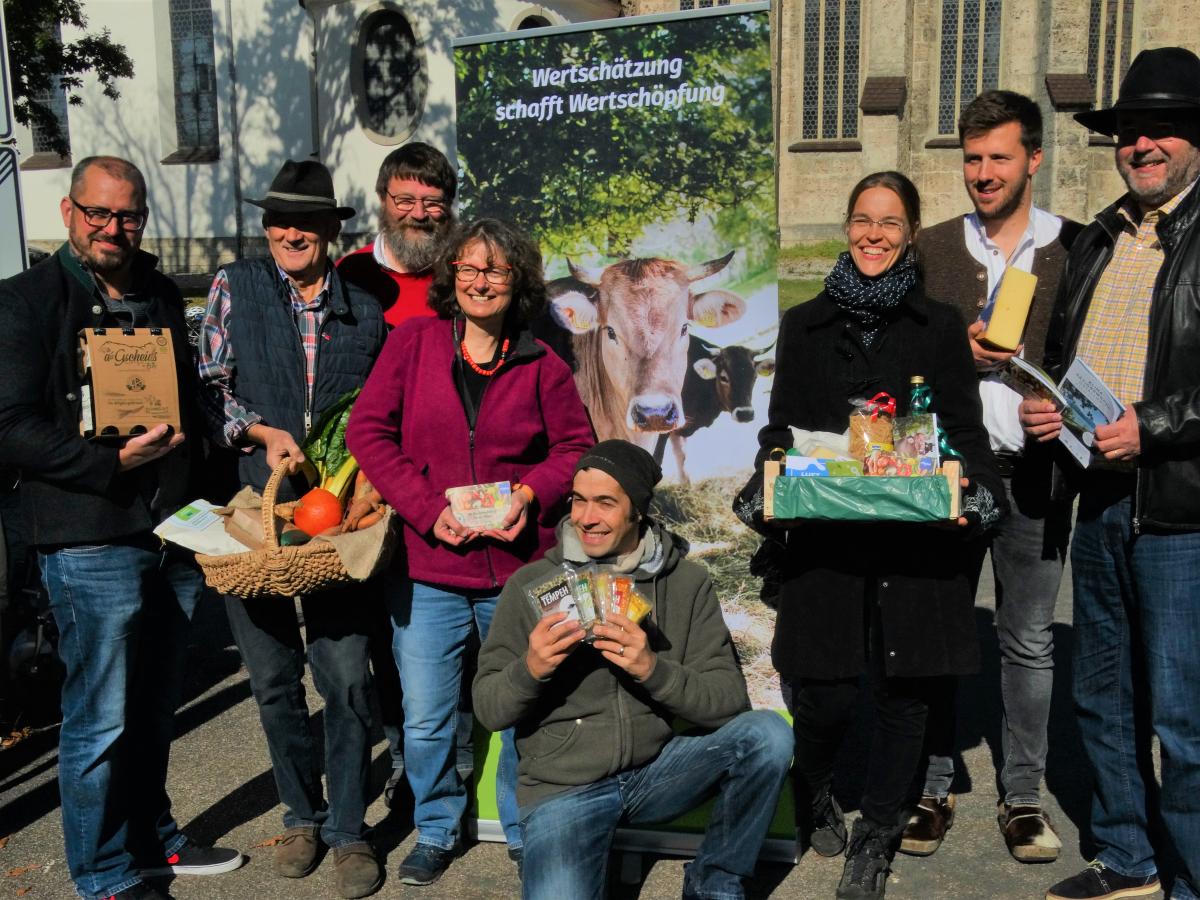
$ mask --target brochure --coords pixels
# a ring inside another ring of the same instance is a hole
[[[1115,422],[1124,411],[1124,407],[1100,378],[1082,359],[1075,359],[1057,386],[1046,372],[1032,363],[1014,355],[999,373],[1002,381],[1025,398],[1050,401],[1062,415],[1064,425],[1059,434],[1059,440],[1080,466],[1086,468],[1091,464],[1095,428],[1099,425]]]
[[[161,538],[196,552],[212,556],[218,556],[247,552],[248,548],[226,532],[224,517],[215,512],[221,507],[198,498],[182,508],[159,524],[153,532]]]

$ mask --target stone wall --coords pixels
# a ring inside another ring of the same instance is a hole
[[[775,3],[775,62],[778,132],[779,226],[784,245],[839,236],[845,198],[858,178],[873,171],[896,168],[908,174],[921,190],[924,223],[933,224],[970,209],[962,183],[960,148],[937,133],[936,117],[942,3],[937,0],[862,0],[860,92],[868,77],[905,76],[906,99],[897,114],[862,114],[856,144],[801,141],[803,0]],[[1044,160],[1034,183],[1036,204],[1084,222],[1125,191],[1113,163],[1113,148],[1075,122],[1070,111],[1053,110],[1045,83],[1046,74],[1085,74],[1090,0],[1003,0],[999,87],[1023,92],[1039,102],[1044,116]],[[1200,53],[1200,0],[1135,0],[1132,51],[1178,43]],[[626,5],[632,14],[678,11],[679,2],[645,0]]]

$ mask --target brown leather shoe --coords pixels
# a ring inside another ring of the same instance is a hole
[[[333,848],[336,884],[339,895],[350,900],[369,896],[379,890],[384,880],[384,873],[378,862],[372,846],[364,841]]]
[[[312,873],[319,864],[321,856],[321,844],[316,826],[296,826],[287,829],[278,843],[274,846],[272,865],[273,871],[279,876],[291,878],[302,878]]]
[[[1002,801],[997,806],[997,821],[1012,856],[1019,861],[1027,863],[1042,863],[1056,861],[1061,847],[1061,842],[1051,823],[1048,815],[1039,806],[1027,805],[1012,806]]]
[[[933,854],[940,846],[947,832],[953,824],[956,799],[954,794],[950,794],[945,798],[941,799],[924,795],[902,833],[899,850],[904,853],[917,856],[927,856]]]

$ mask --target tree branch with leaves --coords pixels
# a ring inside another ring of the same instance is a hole
[[[47,95],[58,89],[64,90],[69,105],[82,106],[83,75],[91,73],[100,84],[104,95],[113,100],[118,99],[117,79],[133,77],[134,68],[124,46],[114,42],[108,29],[86,34],[87,22],[80,0],[3,0],[9,60],[11,70],[14,115],[17,122],[38,130],[57,154],[66,156],[69,152],[69,144],[53,109],[45,100]],[[62,26],[69,26],[85,33],[76,40],[64,42],[61,37]]]

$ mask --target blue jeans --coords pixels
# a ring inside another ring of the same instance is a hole
[[[204,584],[192,560],[163,548],[156,537],[148,535],[108,545],[78,546],[38,554],[42,575],[59,633],[59,654],[67,671],[62,693],[63,722],[59,740],[59,777],[66,858],[77,892],[87,900],[106,897],[141,882],[138,868],[160,864],[186,841],[173,817],[165,786],[175,710],[181,698],[190,623]]]
[[[371,685],[368,648],[370,629],[378,614],[371,606],[375,584],[344,586],[303,597],[304,636],[300,630],[292,597],[270,596],[248,600],[226,596],[226,608],[232,632],[246,666],[272,762],[272,770],[284,813],[284,827],[318,826],[323,843],[333,848],[363,840],[370,769]],[[321,757],[311,728],[303,683],[306,644],[314,683],[323,700],[324,759],[329,791],[328,805],[322,789]]]
[[[1195,899],[1200,869],[1200,667],[1195,660],[1200,637],[1200,533],[1132,533],[1129,493],[1116,483],[1111,490],[1100,487],[1081,493],[1071,559],[1074,585],[1074,696],[1082,739],[1094,773],[1090,831],[1099,849],[1096,858],[1119,873],[1139,877],[1156,872],[1155,854],[1148,831],[1160,815],[1184,865],[1171,897]],[[1151,733],[1158,734],[1162,753],[1162,791],[1156,789],[1151,756]]]
[[[425,584],[389,574],[385,588],[393,630],[393,650],[399,671],[403,695],[405,772],[414,796],[414,823],[418,832],[417,842],[447,849],[457,846],[467,803],[467,789],[455,766],[464,656],[474,627],[481,643],[487,636],[499,596]],[[515,796],[517,757],[511,728],[503,732],[496,782],[498,812],[510,849],[521,847]]]
[[[568,791],[521,811],[521,828],[524,838],[522,897],[527,900],[600,900],[604,897],[609,853],[617,825],[645,825],[671,821],[715,795],[716,799],[701,847],[685,871],[684,890],[703,899],[738,900],[744,896],[742,880],[753,874],[793,753],[792,729],[782,717],[772,711],[751,711],[742,714],[711,734],[674,736],[654,760],[640,767]]]
[[[999,776],[1005,802],[1014,805],[1038,805],[1048,749],[1047,733],[1054,679],[1053,632],[1054,612],[1065,560],[1070,510],[1048,500],[1049,484],[1027,499],[1019,481],[1021,471],[1019,462],[1016,475],[1004,479],[1011,513],[998,528],[989,545],[996,592],[995,624],[1000,655],[1002,767]],[[928,733],[929,756],[923,795],[944,798],[949,794],[954,773],[955,692],[944,690],[930,710]],[[973,579],[976,586],[984,560],[985,545],[978,546]]]

